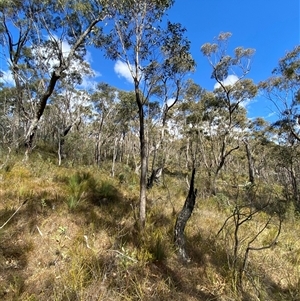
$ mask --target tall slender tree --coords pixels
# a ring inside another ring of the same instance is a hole
[[[273,75],[269,78],[259,84],[260,88],[264,92],[266,97],[273,103],[278,113],[279,117],[272,125],[273,129],[277,129],[277,144],[279,144],[278,151],[278,159],[279,163],[277,168],[280,168],[281,179],[286,191],[287,199],[293,199],[298,210],[300,207],[300,201],[299,190],[300,184],[299,177],[300,173],[299,168],[299,154],[300,132],[299,126],[300,124],[300,46],[296,46],[293,50],[287,52],[285,56],[279,60],[278,66],[273,71]],[[290,198],[289,194],[293,195]]]
[[[251,68],[251,60],[254,53],[254,49],[238,47],[234,49],[234,56],[227,55],[227,45],[232,33],[220,33],[215,42],[216,43],[206,43],[201,48],[202,52],[207,59],[212,68],[211,78],[215,80],[216,82],[212,97],[209,98],[208,105],[212,108],[208,111],[211,119],[213,112],[217,111],[222,114],[213,117],[212,121],[223,128],[219,134],[220,141],[219,152],[216,161],[216,166],[214,173],[212,192],[215,193],[215,182],[228,157],[239,148],[239,141],[233,138],[237,133],[235,129],[240,129],[242,122],[240,111],[244,111],[242,107],[244,102],[250,100],[256,96],[257,92],[257,87],[252,80],[246,78]]]
[[[139,120],[140,158],[141,163],[140,180],[140,209],[139,213],[140,223],[142,227],[145,225],[146,215],[146,196],[147,180],[148,158],[148,143],[146,133],[145,109],[151,101],[152,98],[169,78],[175,79],[177,74],[189,72],[194,67],[194,62],[189,53],[189,42],[184,36],[185,31],[180,24],[175,24],[168,22],[165,29],[162,29],[163,23],[162,19],[167,9],[171,7],[174,1],[172,0],[130,0],[126,1],[113,1],[113,4],[116,9],[113,28],[109,36],[110,42],[106,49],[106,53],[108,57],[114,60],[119,60],[127,66],[131,76],[134,88],[136,104],[138,108]]]

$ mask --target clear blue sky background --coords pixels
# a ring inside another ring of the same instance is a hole
[[[211,69],[207,61],[200,52],[200,48],[204,43],[213,42],[220,32],[229,32],[233,34],[229,41],[229,56],[233,49],[239,46],[256,49],[251,71],[248,76],[257,83],[268,78],[280,59],[289,51],[300,44],[300,0],[193,0],[175,0],[174,6],[169,10],[166,18],[173,22],[180,22],[187,30],[186,34],[191,43],[191,53],[197,64],[196,72],[191,76],[196,83],[208,90],[212,90],[215,83],[210,77]],[[95,79],[91,79],[86,81],[106,82],[111,85],[124,90],[133,90],[133,85],[114,71],[115,62],[106,60],[98,49],[89,49],[89,61],[98,75]],[[268,116],[276,111],[273,105],[262,96],[257,96],[247,107],[249,117],[261,117],[275,119]],[[7,66],[2,57],[0,69],[6,70]]]
[[[200,46],[207,42],[212,42],[214,38],[221,32],[225,32],[229,31],[233,34],[230,40],[229,48],[233,49],[238,46],[257,49],[254,59],[250,76],[256,81],[265,79],[269,76],[272,69],[276,67],[278,60],[285,55],[286,51],[292,50],[296,45],[300,43],[300,11],[299,0],[211,0],[207,1],[195,0],[176,0],[174,6],[169,13],[169,19],[180,22],[187,30],[187,35],[191,42],[192,48],[192,53],[198,65],[196,76],[195,78],[199,80],[199,84],[208,89],[213,89],[213,83],[209,83],[205,78],[209,78],[209,74],[210,70],[206,61],[200,52]]]
[[[255,83],[266,79],[270,76],[273,69],[277,66],[278,60],[300,43],[300,9],[299,0],[205,0],[175,0],[175,4],[168,12],[167,18],[171,21],[181,23],[187,30],[186,34],[191,42],[191,52],[197,64],[196,72],[192,76],[195,82],[204,88],[209,90],[213,89],[214,83],[210,78],[211,70],[207,61],[200,52],[200,46],[207,42],[213,42],[214,37],[218,36],[219,32],[225,32],[229,31],[234,35],[230,38],[229,49],[229,55],[234,48],[239,46],[256,49],[251,71],[247,77],[253,79]],[[105,81],[114,86],[127,90],[132,89],[132,85],[123,78],[118,78],[113,69],[114,62],[103,62],[102,59],[97,61],[92,52],[93,68],[99,71],[101,75],[98,80]],[[271,104],[262,97],[258,97],[247,106],[249,117],[266,117],[271,114],[274,109]]]

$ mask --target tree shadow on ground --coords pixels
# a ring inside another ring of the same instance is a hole
[[[260,270],[260,266],[253,262],[248,264],[247,270],[243,276],[243,283],[247,288],[246,290],[240,289],[240,300],[245,301],[251,301],[255,298],[259,298],[259,300],[264,300],[281,301],[286,300],[296,301],[300,300],[300,289],[299,284],[291,285],[287,288],[282,287],[280,284],[275,282],[270,275],[264,271]],[[217,274],[223,278],[226,283],[228,279],[232,279],[232,271],[228,263],[229,256],[227,251],[218,240],[217,236],[215,238],[202,238],[200,233],[191,237],[187,237],[186,248],[189,255],[194,263],[206,267],[210,266],[215,270]]]
[[[0,231],[0,296],[1,300],[16,300],[20,294],[24,289],[24,285],[26,278],[25,272],[28,261],[28,254],[32,248],[31,242],[24,239],[22,233],[23,229],[21,225],[17,227],[14,223],[14,221],[11,221],[6,224],[5,223],[13,214],[16,210],[4,210],[6,209],[0,211],[0,222],[1,226],[5,224],[5,225]],[[22,215],[22,209],[17,213]]]
[[[106,181],[94,186],[92,190],[90,190],[84,202],[80,203],[78,207],[70,213],[77,215],[84,219],[87,226],[92,225],[96,231],[104,229],[113,235],[119,232],[124,232],[126,228],[130,226],[135,220],[134,216],[135,214],[134,209],[137,204],[137,198],[125,198],[116,186],[108,181]]]
[[[187,265],[179,262],[172,265],[173,266],[168,265],[163,262],[160,262],[155,264],[153,268],[153,273],[163,278],[165,282],[169,283],[169,287],[171,291],[167,294],[161,293],[156,300],[194,300],[193,297],[196,300],[217,300],[215,295],[209,292],[205,292],[201,286],[202,280],[201,269],[198,265],[192,264]]]

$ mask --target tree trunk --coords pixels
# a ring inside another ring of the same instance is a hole
[[[34,137],[39,121],[43,114],[47,103],[47,101],[52,94],[54,90],[55,86],[57,82],[61,76],[61,71],[56,72],[55,70],[52,74],[48,87],[46,91],[41,97],[38,103],[37,110],[34,117],[32,118],[30,126],[26,134],[25,139],[25,145],[27,148],[26,154],[32,147],[32,145]]]
[[[191,215],[194,208],[196,198],[197,194],[197,189],[194,189],[194,188],[195,167],[193,170],[191,179],[189,192],[183,207],[178,216],[176,220],[174,235],[174,242],[176,247],[178,251],[179,256],[186,262],[190,262],[190,259],[187,254],[185,248],[185,243],[184,230],[187,222]]]
[[[148,179],[147,184],[147,188],[150,189],[153,187],[154,183],[159,183],[159,180],[162,174],[162,172],[163,168],[159,167],[161,168],[153,169],[152,170],[151,176]]]
[[[185,158],[186,156],[185,168],[188,168],[189,162],[189,152],[190,140],[188,136],[187,141],[186,147]]]
[[[296,207],[299,211],[300,206],[299,201],[299,194],[297,180],[293,166],[291,166],[290,169],[288,169],[291,180],[291,183],[293,191],[293,195],[294,201],[296,203]]]
[[[25,136],[25,145],[27,148],[25,155],[27,158],[28,153],[32,147],[33,140],[36,132],[39,121],[43,114],[48,100],[52,94],[56,85],[57,81],[59,80],[62,75],[64,71],[68,69],[75,54],[78,48],[84,43],[86,38],[96,25],[98,23],[103,20],[107,16],[103,17],[99,16],[91,22],[88,27],[83,31],[74,44],[71,49],[67,57],[64,58],[60,48],[59,53],[60,64],[58,68],[54,71],[53,71],[46,91],[40,97],[34,117],[32,118],[30,126]]]
[[[58,135],[58,166],[61,166],[62,158],[62,153],[63,153],[61,140],[60,133]]]
[[[68,134],[72,127],[72,125],[68,125],[63,131],[60,131],[58,128],[58,165],[61,166],[62,158],[64,155],[64,151],[63,149],[66,135]]]
[[[112,161],[111,176],[114,177],[115,175],[115,163],[117,156],[117,147],[118,139],[116,136],[114,143],[113,154]]]
[[[101,162],[101,156],[102,140],[102,131],[100,126],[99,132],[98,132],[96,137],[95,154],[95,159],[94,157],[96,165],[99,167]]]
[[[254,173],[254,168],[251,152],[247,141],[245,140],[243,140],[243,141],[245,145],[246,152],[248,163],[249,180],[250,183],[254,184],[255,180]]]
[[[138,105],[139,110],[140,140],[140,159],[141,163],[140,178],[140,209],[139,213],[140,223],[141,228],[144,228],[146,219],[146,201],[147,179],[148,160],[147,145],[147,141],[145,135],[145,125],[144,110],[142,101],[140,98],[140,91],[139,93],[138,88],[137,86],[135,90],[136,92],[136,101]]]

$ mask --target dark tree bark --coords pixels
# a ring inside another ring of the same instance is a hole
[[[154,183],[159,183],[159,180],[162,174],[162,168],[156,168],[158,169],[153,169],[151,175],[148,179],[147,185],[147,189],[151,189],[153,187]]]
[[[47,103],[47,101],[52,94],[54,90],[55,86],[57,82],[60,78],[61,76],[61,72],[56,72],[55,70],[52,74],[51,78],[46,91],[41,97],[37,105],[37,110],[34,117],[31,121],[31,124],[26,134],[25,141],[25,145],[27,149],[31,149],[35,133],[37,129],[39,121],[43,114]]]
[[[245,138],[243,141],[245,145],[246,153],[248,162],[249,178],[249,182],[253,184],[254,184],[255,180],[254,171],[254,166],[250,149],[248,143],[248,142]]]
[[[144,104],[142,100],[139,89],[139,83],[137,79],[135,79],[135,91],[136,101],[138,106],[139,120],[139,126],[140,126],[139,130],[140,138],[139,136],[140,144],[140,158],[141,162],[140,179],[140,209],[139,213],[140,223],[141,228],[144,228],[146,219],[146,204],[147,198],[146,200],[147,180],[148,163],[147,146],[148,148],[145,132],[145,125]]]
[[[76,54],[76,51],[84,44],[85,40],[90,33],[93,29],[100,21],[104,20],[106,16],[103,19],[100,15],[99,17],[92,21],[90,23],[87,28],[83,31],[74,44],[71,48],[69,53],[65,59],[61,49],[57,50],[59,53],[58,57],[59,59],[59,66],[53,71],[49,82],[46,91],[42,94],[38,100],[37,105],[37,109],[33,117],[30,122],[31,122],[30,126],[25,135],[25,145],[27,149],[25,156],[27,157],[28,152],[30,151],[32,147],[35,134],[40,120],[43,114],[47,104],[48,99],[50,98],[55,88],[57,83],[60,79],[63,74],[70,66],[72,61]]]
[[[185,243],[184,230],[187,222],[191,215],[195,205],[195,202],[197,194],[197,189],[194,189],[194,187],[195,167],[193,170],[191,179],[189,192],[183,207],[178,216],[176,221],[174,235],[174,242],[177,249],[180,257],[186,262],[187,262],[191,261],[187,254],[185,248]]]

